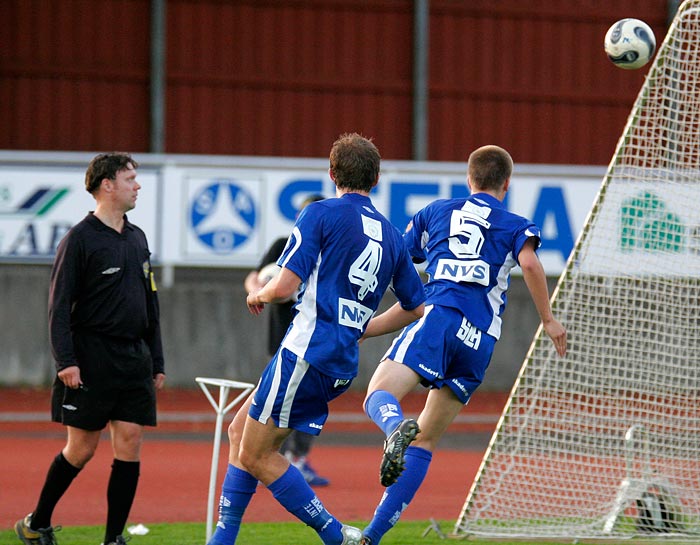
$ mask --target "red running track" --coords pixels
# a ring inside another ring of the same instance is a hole
[[[128,524],[189,521],[205,522],[214,430],[213,420],[199,423],[167,421],[155,429],[148,429],[142,453],[141,478]],[[316,489],[319,497],[333,514],[341,520],[369,520],[384,489],[378,482],[378,468],[381,452],[381,434],[364,423],[332,423],[330,419],[326,429],[336,437],[348,435],[346,444],[324,444],[321,438],[312,451],[311,459],[316,470],[331,480],[331,486]],[[38,422],[5,421],[0,421],[0,450],[2,457],[0,468],[0,528],[10,528],[18,518],[32,510],[50,462],[64,445],[63,426]],[[457,519],[483,455],[483,450],[452,449],[437,450],[424,484],[403,516],[404,520]],[[108,440],[105,435],[94,458],[79,475],[55,510],[53,523],[67,526],[104,524],[106,509],[106,488],[112,456]],[[48,403],[48,394],[44,391],[0,390],[0,415],[19,412],[44,411]],[[266,488],[260,486],[245,515],[244,522],[297,520],[281,507]],[[159,400],[161,416],[175,410],[215,414],[200,391],[182,393],[165,391]],[[476,405],[481,412],[488,410],[494,419],[504,400],[503,394],[488,400],[484,398]],[[352,408],[357,414],[361,397],[348,395],[344,405],[334,403],[330,408],[347,415],[346,409]],[[227,443],[223,437],[216,492],[217,497],[226,467]],[[406,400],[409,408],[418,407],[422,400],[417,396],[415,400]],[[471,430],[456,426],[447,433],[467,433]],[[494,426],[486,423],[475,428],[479,433]],[[473,412],[474,399],[464,414]],[[368,430],[373,431],[375,440],[367,437]],[[211,439],[203,439],[209,431]]]

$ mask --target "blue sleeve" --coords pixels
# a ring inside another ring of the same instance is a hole
[[[277,262],[280,266],[288,268],[298,276],[304,282],[314,269],[320,252],[323,233],[323,224],[321,212],[323,208],[319,206],[313,206],[318,203],[310,203],[300,214],[295,224],[282,254]]]
[[[541,231],[533,222],[526,222],[515,234],[514,239],[513,254],[519,265],[518,257],[520,252],[527,241],[533,238],[536,240],[535,249],[539,248],[541,244]]]
[[[424,209],[415,214],[404,235],[404,242],[412,259],[412,262],[421,263],[427,259],[427,254],[423,246],[422,235],[424,231],[424,221],[425,209]]]
[[[422,281],[412,262],[411,257],[407,249],[404,247],[401,252],[394,274],[392,284],[392,288],[402,308],[406,310],[413,310],[426,300],[425,293]]]

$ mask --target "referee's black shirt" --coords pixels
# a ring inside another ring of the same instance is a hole
[[[164,366],[159,323],[157,294],[152,277],[150,254],[144,232],[125,218],[123,230],[119,233],[104,224],[91,212],[70,230],[59,244],[52,271],[49,298],[49,328],[51,348],[58,370],[77,364],[71,335],[82,332],[132,340],[144,339],[150,347],[154,374],[164,372]]]

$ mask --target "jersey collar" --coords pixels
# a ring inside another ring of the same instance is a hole
[[[487,193],[480,192],[470,195],[469,200],[479,200],[484,202],[492,208],[505,208],[504,203],[493,196]]]
[[[113,230],[106,225],[94,215],[94,211],[89,211],[86,219],[91,225],[97,229],[102,230]],[[123,217],[124,221],[124,230],[128,229],[133,230],[133,225],[129,222],[126,213]]]
[[[370,201],[371,201],[370,197],[359,193],[352,192],[348,192],[341,195],[340,199],[346,198],[355,200]]]

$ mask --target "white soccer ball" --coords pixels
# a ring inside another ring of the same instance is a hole
[[[655,36],[651,28],[644,22],[638,19],[626,18],[618,21],[609,28],[605,36],[604,45],[605,51],[611,61],[618,67],[629,70],[637,69],[647,64],[653,56],[656,46]]]
[[[258,273],[258,280],[260,284],[264,285],[266,284],[280,273],[281,269],[276,263],[269,263],[260,269]]]

